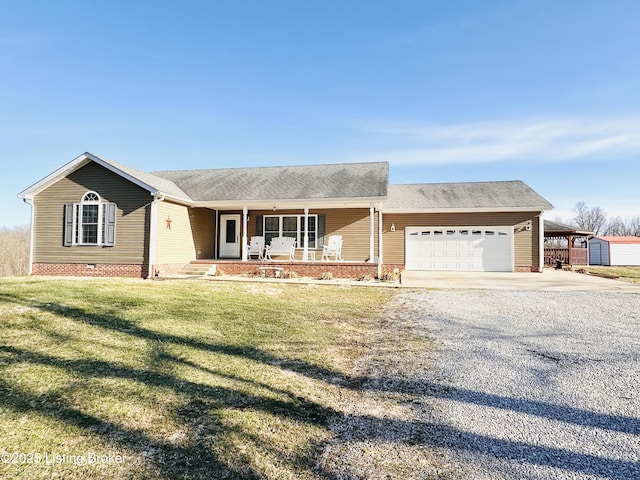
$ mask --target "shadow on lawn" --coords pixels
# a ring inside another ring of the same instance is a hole
[[[0,380],[0,404],[15,411],[36,411],[103,437],[108,441],[118,443],[127,448],[138,452],[154,463],[154,468],[162,478],[264,478],[261,474],[246,466],[241,469],[232,468],[219,460],[211,449],[211,442],[215,440],[216,434],[228,428],[218,423],[212,412],[222,408],[252,409],[300,422],[326,426],[329,418],[336,415],[335,411],[300,397],[289,395],[289,401],[253,395],[229,388],[208,386],[151,370],[131,368],[105,361],[64,359],[13,347],[0,345],[4,363],[27,363],[56,367],[85,377],[100,378],[113,378],[133,380],[152,387],[168,388],[187,396],[191,400],[174,413],[190,431],[197,432],[191,445],[183,447],[153,439],[140,430],[129,430],[115,424],[85,413],[68,405],[62,395],[34,395]],[[267,449],[274,446],[261,445]]]
[[[83,429],[89,434],[98,435],[111,443],[115,443],[126,449],[138,452],[144,458],[148,458],[153,464],[154,477],[169,479],[175,478],[206,479],[214,475],[225,474],[220,478],[256,479],[263,478],[249,467],[242,469],[234,469],[220,462],[205,443],[196,443],[185,447],[177,446],[151,438],[142,431],[126,429],[116,424],[85,413],[79,409],[66,405],[64,400],[46,395],[38,395],[19,390],[0,379],[1,403],[3,407],[18,413],[26,413],[35,412],[66,423],[71,426]]]
[[[446,387],[436,383],[365,377],[351,377],[307,362],[280,358],[254,347],[208,343],[182,336],[155,332],[118,317],[91,314],[77,308],[45,303],[38,308],[87,324],[127,334],[140,339],[181,345],[207,352],[236,356],[271,365],[345,388],[357,390],[376,390],[403,393],[421,397],[435,397],[451,399],[459,402],[492,407],[588,427],[598,428],[640,436],[640,419],[602,414],[564,406]],[[4,345],[0,350],[8,360],[55,366],[89,377],[112,377],[132,380],[189,394],[192,400],[176,414],[191,429],[203,429],[213,432],[222,428],[208,412],[221,408],[251,408],[289,419],[329,428],[329,419],[339,414],[334,410],[264,384],[228,375],[234,381],[247,382],[285,396],[287,401],[250,395],[230,388],[214,387],[187,381],[153,370],[124,367],[115,363],[90,360],[65,360]],[[361,416],[345,418],[352,427],[348,440],[365,441],[379,440],[464,450],[507,460],[520,461],[618,480],[632,478],[640,470],[635,462],[608,458],[562,449],[482,436],[440,424]],[[100,435],[111,441],[117,437],[126,447],[143,453],[153,451],[149,458],[163,478],[263,478],[263,472],[229,466],[217,458],[206,443],[211,436],[204,435],[189,447],[179,447],[149,438],[144,432],[128,430],[65,405],[63,400],[57,399],[52,403],[49,399],[18,391],[4,382],[0,387],[2,404],[16,411],[35,410]],[[315,471],[323,478],[335,478],[334,474],[314,468],[312,458],[298,459],[297,467]],[[160,352],[167,360],[220,375],[190,361]],[[384,432],[402,432],[399,436]],[[264,440],[253,438],[256,443]]]

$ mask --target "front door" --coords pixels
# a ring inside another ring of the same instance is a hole
[[[240,258],[240,245],[241,233],[240,231],[241,219],[240,215],[235,214],[231,215],[220,215],[220,258]]]

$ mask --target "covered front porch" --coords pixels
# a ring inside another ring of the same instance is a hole
[[[214,263],[226,273],[233,274],[255,273],[261,269],[267,273],[291,271],[300,276],[316,276],[327,272],[341,278],[349,278],[367,275],[378,277],[381,273],[382,213],[379,206],[352,201],[339,204],[323,202],[301,206],[297,203],[281,203],[265,210],[265,205],[245,205],[241,208],[216,208],[214,258],[198,258],[195,263]],[[295,244],[291,256],[279,253],[268,260],[258,260],[250,248],[252,238],[261,238],[266,249],[276,240],[290,240]],[[341,257],[323,257],[323,248],[332,236],[338,236],[342,243]]]

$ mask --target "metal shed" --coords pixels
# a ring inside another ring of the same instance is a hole
[[[640,266],[640,237],[622,236],[598,236],[589,240],[589,265],[618,266]]]

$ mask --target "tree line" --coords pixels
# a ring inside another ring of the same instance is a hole
[[[608,217],[605,211],[600,207],[588,207],[585,202],[579,201],[573,209],[575,215],[572,220],[572,224],[584,230],[594,232],[595,235],[608,236],[640,236],[640,215],[629,217]]]
[[[28,226],[27,226],[11,228],[0,227],[0,277],[4,276],[27,275],[29,268],[30,229]]]

